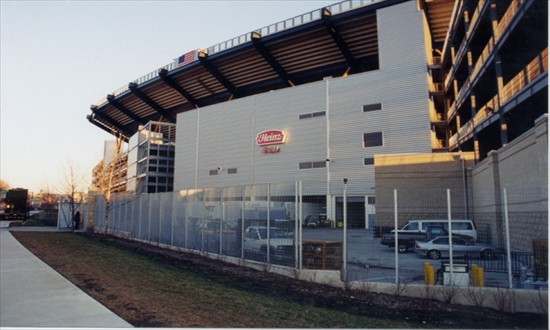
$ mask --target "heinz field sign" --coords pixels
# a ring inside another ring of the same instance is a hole
[[[285,143],[286,134],[281,130],[267,130],[261,132],[257,134],[256,139],[257,145],[262,147],[262,153],[276,153],[280,151],[280,147],[279,144]]]

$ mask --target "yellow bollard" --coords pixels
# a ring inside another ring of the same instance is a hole
[[[478,277],[476,281],[479,287],[484,287],[484,269],[482,267],[478,267],[477,273]]]
[[[426,262],[424,265],[424,281],[426,285],[434,285],[435,283],[435,269],[430,263]]]
[[[425,263],[424,264],[424,282],[425,284],[429,284],[429,273],[428,268],[430,264],[427,262]]]
[[[476,264],[472,264],[471,267],[472,274],[471,276],[472,286],[477,287],[478,285],[478,281],[477,283],[478,277],[478,267]]]
[[[476,287],[484,287],[484,269],[474,264],[471,265],[472,273],[472,285]]]

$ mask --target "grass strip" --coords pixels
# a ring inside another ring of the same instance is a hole
[[[405,321],[369,317],[340,310],[319,307],[312,304],[299,303],[283,298],[280,292],[271,294],[253,292],[218,281],[186,269],[144,256],[137,253],[79,235],[70,233],[13,232],[14,236],[30,250],[60,273],[117,314],[135,326],[190,327],[313,328],[416,328],[420,325]]]

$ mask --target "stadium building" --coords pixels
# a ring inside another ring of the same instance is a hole
[[[173,166],[173,176],[160,191],[153,164],[147,163],[152,157],[128,157],[134,161],[128,167],[129,188],[139,192],[150,192],[298,181],[314,183],[308,193],[327,202],[327,213],[333,214],[342,191],[342,179],[347,178],[351,207],[363,208],[367,220],[373,215],[376,192],[374,159],[380,155],[467,152],[469,160],[476,164],[534,127],[536,120],[547,112],[547,1],[529,0],[374,0],[369,1],[346,1],[267,26],[206,49],[198,49],[185,54],[166,66],[145,76],[114,92],[91,107],[92,114],[87,117],[91,123],[130,142],[129,150],[134,150],[142,141],[135,136],[151,125],[161,127],[163,122],[170,127],[171,143],[175,126],[175,153],[169,153],[162,159]],[[139,167],[148,169],[146,188],[141,189]],[[163,141],[162,130],[156,131],[153,140]]]

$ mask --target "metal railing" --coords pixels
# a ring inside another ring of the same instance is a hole
[[[321,18],[321,9],[317,9],[307,13],[290,18],[261,28],[254,31],[258,33],[262,36],[267,36],[273,34],[305,24],[312,22]],[[211,55],[233,48],[251,41],[251,33],[247,33],[217,44],[207,48],[208,55]],[[329,9],[332,14],[337,14],[369,5],[383,0],[346,0],[326,7],[324,7]],[[162,67],[136,79],[133,83],[141,84],[157,77],[159,70],[163,68],[169,71],[173,70],[178,67],[176,60]],[[119,95],[129,90],[128,84],[110,93],[114,96]],[[96,104],[98,107],[103,105],[108,102],[106,98],[101,98]]]
[[[500,95],[496,95],[477,111],[476,115],[469,121],[465,125],[460,128],[458,132],[449,139],[449,146],[452,147],[459,142],[460,138],[465,136],[472,132],[474,128],[480,124],[504,103],[509,100],[531,82],[548,70],[548,49],[546,48],[522,70],[505,85]]]
[[[290,18],[253,31],[258,33],[262,36],[266,36],[312,22],[321,18],[321,9],[317,9],[307,13]],[[338,14],[350,10],[366,6],[381,0],[347,0],[325,7],[333,14]],[[250,33],[242,35],[217,44],[208,48],[208,54],[214,54],[240,45],[250,41]]]
[[[502,18],[501,18],[495,31],[495,41],[498,41],[503,34],[507,29],[511,22],[516,16],[517,14],[527,2],[526,0],[515,0],[517,1],[512,1],[509,7]]]
[[[541,198],[537,189],[520,189],[510,193],[503,191],[504,203],[491,205],[492,210],[477,207],[467,210],[461,189],[452,190],[443,188],[421,189],[382,190],[378,192],[376,223],[368,229],[364,228],[365,214],[350,208],[347,213],[346,202],[361,203],[356,197],[348,198],[345,190],[341,201],[336,198],[335,218],[325,212],[327,204],[325,198],[312,198],[306,192],[318,183],[312,182],[283,183],[191,190],[165,193],[133,195],[115,194],[110,203],[108,233],[152,244],[208,255],[215,259],[234,258],[244,264],[245,259],[268,270],[272,264],[285,267],[296,276],[304,269],[330,272],[342,276],[341,280],[395,283],[424,283],[424,264],[430,263],[437,268],[440,263],[476,265],[486,270],[487,286],[529,288],[523,284],[539,280],[539,287],[547,286],[547,244],[544,233],[524,226],[524,221],[542,226],[547,222],[547,204],[532,202]],[[415,219],[434,219],[459,238],[473,231],[478,239],[449,254],[443,246],[436,257],[417,250],[418,242],[408,245],[412,236],[400,236],[403,245],[409,246],[403,251],[395,251],[396,245],[379,238]],[[95,204],[92,222],[96,230],[108,232],[105,221],[106,204],[100,197]],[[470,219],[475,220],[475,227],[447,225],[451,221],[470,223]],[[504,227],[501,213],[494,211],[504,209]],[[320,221],[311,225],[309,218]],[[524,210],[528,203],[530,210]]]
[[[547,47],[520,72],[506,84],[500,96],[501,105],[503,104],[528,84],[534,80],[544,72],[547,71],[548,53]]]

